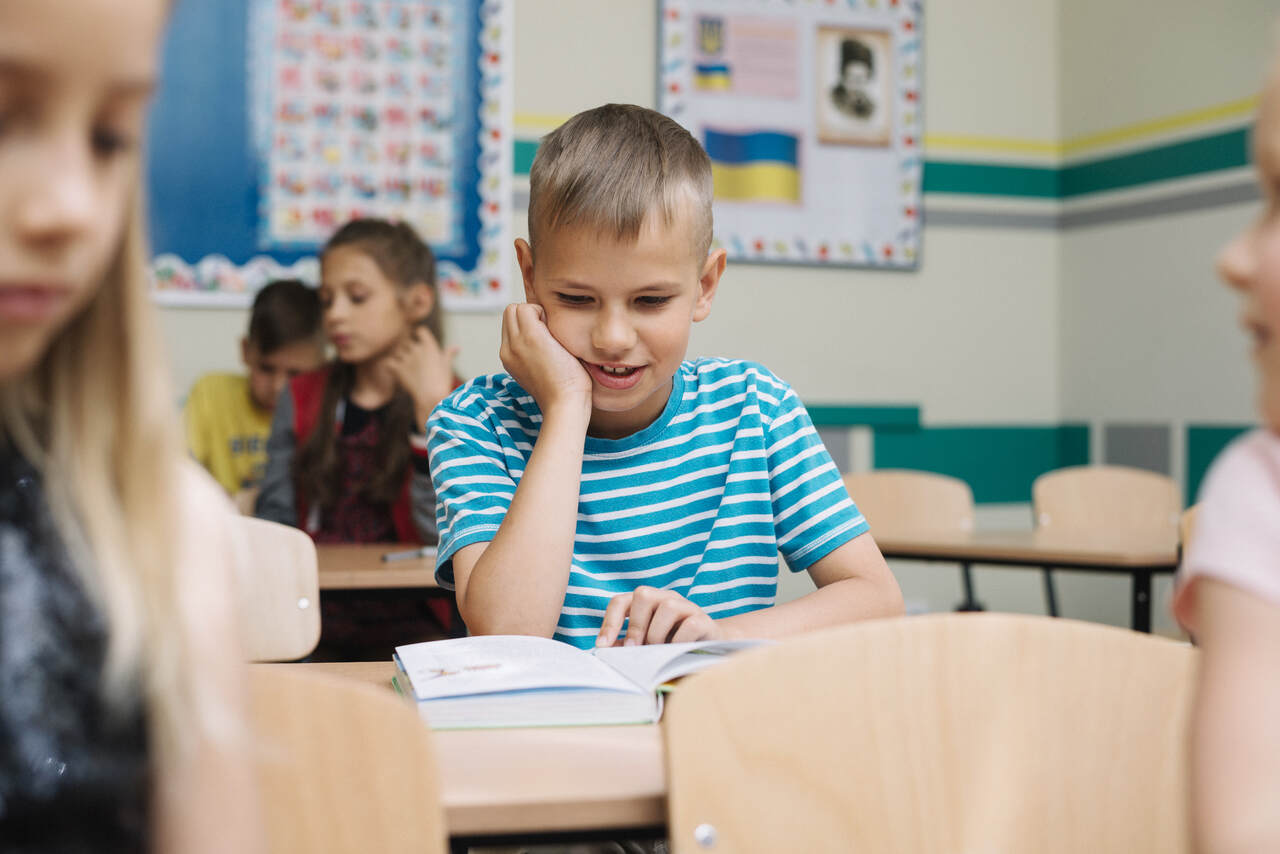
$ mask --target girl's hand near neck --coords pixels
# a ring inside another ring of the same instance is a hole
[[[416,430],[423,430],[432,410],[454,387],[453,361],[460,349],[455,346],[443,349],[434,335],[426,326],[416,326],[405,339],[388,356],[385,363],[397,384],[408,392],[414,401]]]

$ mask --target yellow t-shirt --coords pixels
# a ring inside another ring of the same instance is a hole
[[[242,489],[255,487],[261,482],[267,459],[266,448],[273,413],[260,410],[252,401],[246,376],[231,374],[209,374],[202,377],[192,386],[184,411],[188,447],[193,457],[232,495]]]

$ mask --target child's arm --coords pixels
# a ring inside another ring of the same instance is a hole
[[[292,474],[292,459],[295,451],[296,441],[293,426],[293,401],[290,389],[287,385],[278,399],[273,413],[272,424],[267,444],[267,463],[263,479],[254,506],[254,513],[257,517],[296,527],[301,527],[297,515]]]
[[[591,411],[591,384],[585,369],[549,334],[541,307],[531,304],[509,305],[504,314],[500,355],[505,368],[536,400],[543,415],[540,431],[506,514],[491,542],[466,545],[453,555],[453,569],[459,610],[472,634],[522,634],[552,637],[559,619],[571,567],[585,438]]]
[[[188,854],[228,851],[260,852],[266,849],[253,754],[256,746],[249,725],[249,701],[235,590],[236,574],[250,571],[231,526],[231,510],[220,490],[198,473],[184,467],[182,472],[179,550],[174,568],[180,574],[177,607],[187,652],[188,677],[195,683],[189,716],[180,721],[186,740],[182,746],[159,749],[155,797],[155,851]]]
[[[841,545],[807,569],[819,589],[791,602],[717,620],[676,592],[640,586],[633,593],[617,595],[611,599],[596,643],[600,646],[616,644],[624,619],[630,618],[624,641],[626,645],[733,638],[779,638],[851,621],[903,614],[903,600],[897,583],[869,532]]]
[[[1202,653],[1192,727],[1192,813],[1197,850],[1226,854],[1236,852],[1280,851],[1280,697],[1280,607],[1212,577],[1196,579],[1193,620]]]

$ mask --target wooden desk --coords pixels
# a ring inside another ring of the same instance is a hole
[[[384,554],[414,549],[412,544],[327,544],[317,546],[319,585],[321,590],[440,589],[434,577],[435,562],[434,556],[386,562],[381,559]]]
[[[636,726],[502,729],[433,732],[446,821],[455,848],[500,841],[500,837],[528,840],[542,837],[571,838],[576,834],[652,835],[666,824],[666,785],[661,734],[658,725]],[[254,667],[297,667],[317,669],[389,688],[395,665],[385,662],[258,664]]]
[[[1175,534],[1134,534],[1122,536],[1083,535],[1055,530],[1011,532],[973,532],[965,534],[931,531],[896,531],[881,528],[873,532],[877,543],[885,557],[932,561],[1054,568],[1128,574],[1133,578],[1132,625],[1135,630],[1149,632],[1151,625],[1151,576],[1158,572],[1173,572],[1178,566],[1177,544]]]

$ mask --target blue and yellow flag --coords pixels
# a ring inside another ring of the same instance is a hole
[[[798,202],[800,198],[800,175],[798,165],[799,140],[795,134],[777,131],[729,132],[706,128],[705,133],[705,149],[712,162],[715,198],[738,201],[771,201]]]
[[[694,67],[694,81],[696,88],[704,90],[727,90],[731,88],[731,76],[729,66],[723,63],[697,63]]]

